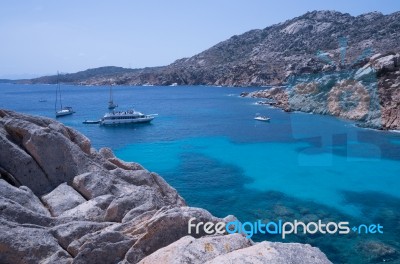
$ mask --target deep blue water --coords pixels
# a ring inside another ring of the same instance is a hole
[[[145,113],[158,113],[159,115],[151,124],[119,127],[104,127],[81,124],[86,119],[98,119],[107,111],[108,87],[62,86],[64,105],[72,105],[77,113],[58,120],[79,130],[89,137],[96,148],[107,146],[112,148],[120,158],[141,163],[148,169],[158,173],[174,186],[190,205],[205,208],[217,216],[236,215],[241,221],[250,221],[258,219],[275,221],[279,219],[312,221],[320,219],[324,221],[349,221],[354,224],[379,223],[384,226],[384,234],[370,234],[347,236],[293,235],[284,241],[306,242],[318,246],[336,263],[352,263],[381,262],[383,258],[366,249],[365,243],[372,241],[381,248],[400,250],[400,211],[400,134],[358,128],[351,122],[332,117],[299,113],[286,113],[280,110],[254,104],[257,100],[239,97],[240,92],[256,90],[251,88],[191,87],[114,87],[114,98],[121,110],[133,107]],[[54,117],[55,85],[14,85],[0,84],[0,107],[28,113]],[[255,112],[270,116],[272,122],[266,123],[253,120]],[[280,240],[277,236],[255,237],[255,239]],[[399,258],[397,253],[386,255],[386,260]],[[38,102],[44,98],[48,102]]]

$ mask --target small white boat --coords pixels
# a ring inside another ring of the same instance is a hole
[[[257,114],[254,118],[254,120],[266,122],[270,121],[270,118],[268,117]]]
[[[81,123],[85,124],[99,124],[100,122],[100,120],[86,120]]]
[[[146,115],[140,112],[136,111],[132,109],[133,110],[121,111],[113,111],[109,113],[106,113],[100,121],[101,126],[102,125],[114,125],[127,124],[142,123],[146,123],[150,122],[154,119],[157,114]]]

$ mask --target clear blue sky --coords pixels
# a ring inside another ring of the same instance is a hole
[[[135,68],[140,67],[166,65],[179,58],[192,56],[233,35],[242,33],[251,29],[264,28],[313,10],[335,10],[356,15],[373,11],[379,11],[386,14],[400,10],[400,0],[366,0],[362,1],[340,0],[281,0],[277,1],[255,0],[143,0],[116,0],[110,1],[96,0],[42,0],[22,1],[5,0],[0,2],[0,78],[16,78],[36,76],[46,74],[54,74],[58,70],[62,72],[74,72],[90,68],[110,65]]]

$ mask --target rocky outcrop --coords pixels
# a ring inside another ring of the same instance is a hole
[[[383,72],[379,79],[378,85],[379,89],[378,91],[380,100],[381,110],[381,120],[383,129],[393,129],[400,130],[400,64],[398,56],[397,58],[397,62],[395,65],[395,70],[391,71]]]
[[[241,263],[269,263],[284,264],[295,263],[320,264],[331,263],[320,250],[309,245],[296,244],[294,243],[288,244],[267,242],[265,241],[254,246],[237,250],[224,255],[219,256],[205,263],[210,264],[218,264]]]
[[[287,92],[284,87],[271,87],[273,88],[258,91],[246,94],[242,94],[243,97],[265,98],[271,100],[264,103],[262,104],[265,104],[275,106],[281,108],[286,111],[291,111],[291,109],[289,103],[289,97]]]
[[[47,230],[39,226],[18,224],[0,219],[0,262],[3,263],[66,263],[72,263],[72,258],[59,244],[56,238],[51,235]]]
[[[190,263],[197,264],[204,263],[221,255],[243,248],[252,246],[254,243],[247,239],[242,234],[232,234],[234,235],[222,236],[213,236],[196,239],[191,236],[186,236],[171,244],[165,247],[160,249],[139,262],[140,264],[163,263],[167,264],[178,263]]]
[[[78,132],[51,119],[20,114],[5,110],[0,111],[0,263],[136,263],[141,262],[180,263],[214,261],[231,261],[231,259],[272,260],[287,261],[278,263],[310,263],[310,256],[321,263],[330,263],[318,249],[306,245],[265,243],[256,244],[239,234],[233,235],[206,236],[204,231],[188,237],[188,221],[193,217],[202,222],[227,222],[235,219],[232,215],[222,219],[215,217],[204,209],[188,207],[176,191],[158,175],[148,171],[138,164],[125,162],[116,158],[110,149],[102,149],[98,151],[92,148],[88,139]],[[269,250],[265,247],[270,248],[272,254],[259,257],[258,249]]]
[[[321,74],[308,74],[296,77],[284,87],[276,87],[251,93],[245,96],[270,99],[273,101],[267,103],[281,108],[287,111],[298,111],[309,112],[319,114],[327,114],[358,121],[358,125],[362,126],[380,129],[400,129],[400,64],[399,62],[400,54],[388,53],[390,54],[376,54],[362,64],[359,68]]]
[[[86,201],[80,194],[71,187],[65,183],[59,185],[59,186],[49,193],[41,197],[43,203],[49,210],[52,216],[58,216],[62,214],[66,211],[74,208]]]
[[[166,264],[189,263],[197,264],[206,263],[213,263],[217,264],[224,263],[267,263],[286,264],[291,263],[314,264],[320,264],[331,263],[319,249],[307,245],[292,243],[288,244],[265,242],[255,244],[240,234],[232,234],[234,235],[212,237],[204,237],[197,239],[190,236],[184,237],[168,246],[161,249],[143,259],[140,264],[162,263]]]

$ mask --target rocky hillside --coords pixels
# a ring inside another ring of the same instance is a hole
[[[387,15],[375,12],[354,17],[348,14],[332,11],[314,11],[295,18],[263,29],[253,30],[226,40],[195,56],[178,60],[170,65],[162,67],[133,70],[125,69],[118,71],[110,70],[98,75],[84,74],[80,73],[67,75],[63,81],[68,83],[101,85],[102,84],[118,84],[141,85],[147,84],[162,85],[169,85],[175,83],[182,85],[203,85],[244,86],[259,86],[284,83],[292,75],[325,71],[340,68],[341,64],[331,65],[325,60],[318,59],[316,55],[320,51],[329,55],[329,59],[338,62],[342,60],[338,42],[347,47],[344,62],[357,68],[357,63],[353,64],[360,55],[369,56],[369,53],[362,53],[368,48],[374,53],[399,52],[398,39],[400,39],[400,12]],[[25,81],[29,83],[45,83],[54,82],[54,78],[46,77]]]
[[[290,80],[285,87],[275,87],[252,93],[246,96],[270,99],[266,104],[271,104],[287,111],[297,111],[310,112],[318,114],[327,114],[358,121],[358,125],[372,128],[389,130],[390,129],[400,130],[400,54],[392,54],[376,54],[355,69],[348,69],[323,73],[298,75]]]
[[[204,232],[193,237],[188,235],[188,220],[193,217],[204,222],[231,221],[234,217],[216,218],[204,209],[188,207],[176,191],[158,175],[148,171],[138,164],[125,162],[115,157],[110,149],[104,148],[98,151],[92,148],[89,140],[82,134],[51,119],[25,115],[5,110],[0,111],[0,263],[8,264],[49,263],[88,263],[105,264],[118,263],[122,264],[135,263],[280,263],[331,263],[320,250],[309,245],[290,243],[286,244],[265,242],[255,243],[240,234],[205,236]]]

